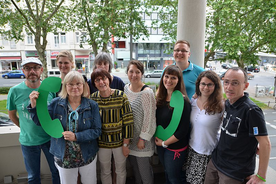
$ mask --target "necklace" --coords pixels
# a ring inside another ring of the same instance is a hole
[[[111,97],[112,90],[110,88],[110,94],[108,98],[102,98],[100,94],[99,93],[100,100],[104,105],[108,103],[110,101]]]

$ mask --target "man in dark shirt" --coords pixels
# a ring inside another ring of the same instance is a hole
[[[248,93],[244,92],[249,85],[247,75],[245,71],[238,67],[233,67],[226,72],[223,83],[224,87],[224,91],[227,97],[227,101],[225,103],[225,111],[223,116],[220,139],[218,144],[212,155],[212,158],[208,165],[205,180],[205,184],[223,183],[240,184],[247,182],[247,184],[256,183],[264,183],[265,181],[269,159],[271,146],[267,133],[266,126],[262,110],[253,102],[248,98]],[[259,166],[257,174],[254,176],[256,152],[259,156]]]

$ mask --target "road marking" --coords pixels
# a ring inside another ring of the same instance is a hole
[[[276,137],[276,135],[269,135],[269,137]]]
[[[275,129],[276,129],[276,126],[271,124],[272,123],[266,122],[266,124]]]
[[[275,160],[276,158],[276,157],[270,157],[270,160]]]

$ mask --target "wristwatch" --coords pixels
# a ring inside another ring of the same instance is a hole
[[[128,147],[128,144],[124,143],[123,145],[124,147]]]
[[[162,146],[163,148],[167,148],[169,146],[165,145],[165,141],[162,141]]]

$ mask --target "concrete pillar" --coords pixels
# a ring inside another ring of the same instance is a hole
[[[204,63],[205,36],[206,18],[206,0],[179,0],[178,3],[178,17],[177,36],[177,40],[186,40],[190,42],[191,46],[191,53],[190,60],[194,63],[202,67],[203,67]]]

